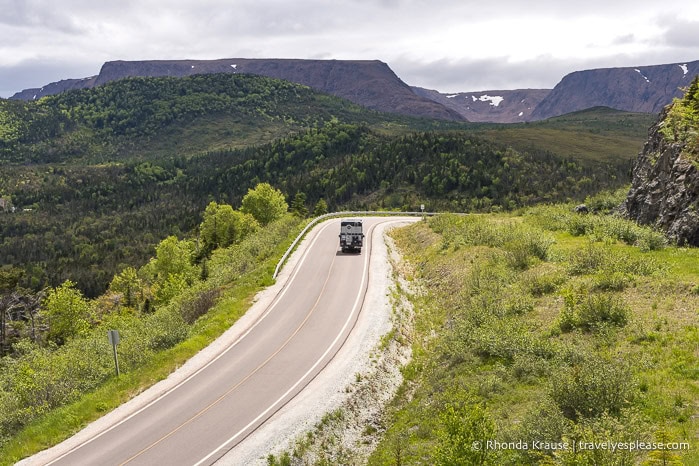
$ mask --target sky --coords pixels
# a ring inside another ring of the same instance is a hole
[[[567,73],[594,68],[627,67],[699,61],[699,2],[692,0],[249,0],[0,0],[0,97],[8,97],[23,89],[39,87],[61,79],[89,77],[98,74],[103,62],[114,60],[253,58],[280,58],[382,60],[407,84],[450,93],[472,91],[554,87]]]

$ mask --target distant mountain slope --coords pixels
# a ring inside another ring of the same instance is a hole
[[[493,90],[474,92],[462,92],[451,94],[442,93],[438,91],[413,87],[416,94],[433,100],[457,112],[470,122],[510,123],[528,121],[534,109],[552,91],[548,89]]]
[[[39,89],[28,89],[13,95],[13,99],[31,100],[74,88],[88,88],[126,77],[158,77],[167,76],[180,77],[198,74],[223,73],[246,73],[281,79],[308,86],[319,91],[342,97],[373,110],[446,120],[464,120],[458,113],[436,102],[416,95],[409,86],[399,79],[386,63],[376,60],[314,60],[292,59],[236,59],[203,60],[112,61],[105,63],[98,76],[81,80],[67,80],[51,84]]]
[[[564,77],[531,113],[531,120],[539,120],[597,106],[605,106],[616,109],[634,112],[657,113],[675,97],[681,97],[683,94],[680,88],[687,87],[695,76],[699,74],[699,61],[650,66],[598,69],[574,72]]]

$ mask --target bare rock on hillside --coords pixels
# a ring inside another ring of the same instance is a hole
[[[686,144],[668,141],[660,130],[665,123],[667,112],[667,108],[661,115],[660,120],[649,130],[649,138],[637,160],[633,172],[632,186],[625,202],[620,208],[630,218],[642,224],[653,225],[665,231],[670,238],[681,244],[699,246],[699,172],[697,168],[698,161],[684,149]]]

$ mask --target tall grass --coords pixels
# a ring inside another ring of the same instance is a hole
[[[699,364],[697,357],[689,357],[685,346],[696,337],[685,332],[691,316],[680,317],[693,304],[699,306],[699,296],[689,293],[690,285],[666,287],[676,268],[666,260],[675,257],[663,242],[665,250],[639,245],[639,237],[658,234],[613,216],[574,214],[568,206],[542,206],[514,216],[496,215],[438,216],[394,233],[395,241],[418,274],[415,278],[424,292],[411,297],[416,311],[413,360],[403,371],[406,379],[388,414],[387,431],[368,464],[423,464],[428,463],[471,464],[471,452],[453,448],[452,436],[460,432],[450,423],[454,414],[449,398],[472,400],[461,407],[460,418],[477,418],[494,428],[485,435],[500,442],[546,440],[552,443],[602,439],[624,441],[652,439],[654,430],[663,425],[673,441],[692,439],[698,430],[687,415],[687,403],[679,402],[681,410],[658,400],[679,392],[685,397],[694,392],[692,371],[686,371],[689,360]],[[478,464],[630,464],[653,459],[657,452],[564,451],[546,447],[538,449],[489,451]],[[658,308],[658,299],[647,287],[675,293],[667,311]],[[690,452],[672,452],[674,458],[690,462],[698,456]],[[653,326],[652,338],[639,338],[638,327]],[[616,200],[597,199],[600,206],[610,207]],[[663,312],[663,325],[655,323],[658,312]]]

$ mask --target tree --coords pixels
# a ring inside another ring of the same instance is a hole
[[[297,192],[291,205],[291,212],[304,219],[308,214],[308,209],[305,204],[306,202],[306,194],[302,192]]]
[[[282,193],[267,183],[260,183],[253,189],[249,189],[247,194],[242,198],[241,212],[252,215],[262,226],[266,225],[279,218],[287,212],[288,206]]]
[[[202,222],[200,226],[200,237],[203,244],[203,255],[208,255],[210,252],[219,247],[227,247],[240,241],[259,228],[259,222],[250,214],[233,210],[232,206],[225,204],[218,204],[212,201],[207,207],[204,213]]]
[[[162,281],[167,280],[170,275],[175,275],[180,274],[189,280],[198,275],[195,267],[191,261],[194,247],[190,241],[180,241],[174,236],[170,236],[160,242],[156,249],[156,256],[152,263],[153,271],[157,280]]]
[[[62,285],[49,291],[48,295],[44,304],[45,310],[45,314],[48,319],[49,328],[47,338],[52,341],[60,345],[64,343],[70,338],[83,335],[89,330],[92,318],[92,310],[90,304],[76,287],[76,284],[67,279]]]
[[[134,307],[138,302],[135,294],[142,291],[143,283],[138,276],[135,268],[131,267],[127,267],[122,272],[115,276],[110,284],[109,289],[113,292],[122,294],[124,301],[124,306],[129,307]]]
[[[320,199],[316,204],[313,212],[313,216],[316,217],[328,213],[328,207],[326,202],[324,199]]]

